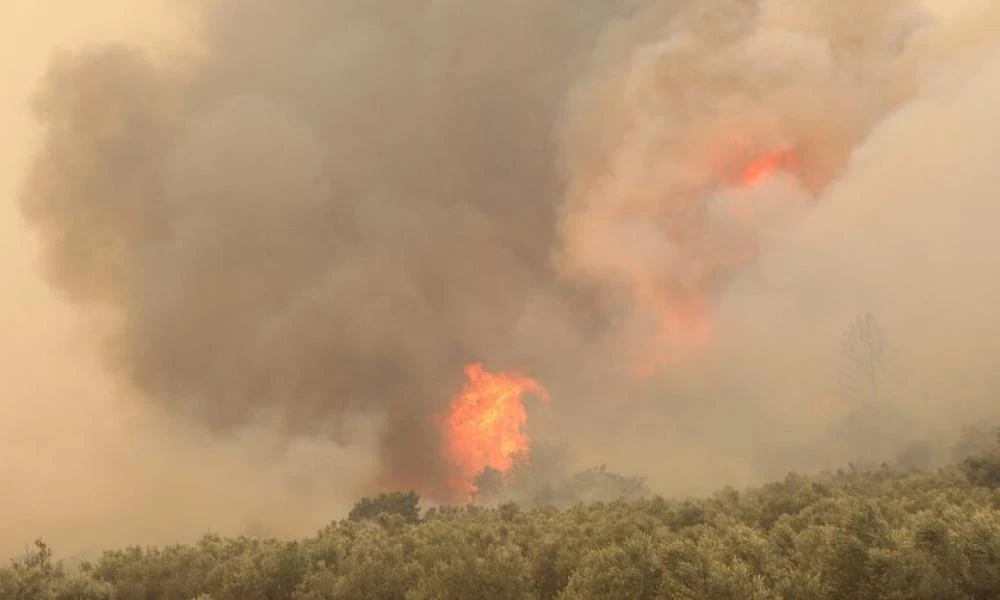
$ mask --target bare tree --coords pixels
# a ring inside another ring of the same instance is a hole
[[[843,398],[857,402],[874,402],[879,400],[883,393],[885,361],[885,344],[882,331],[873,314],[867,313],[856,318],[848,328],[842,341],[841,352],[843,363],[840,378],[840,393]]]

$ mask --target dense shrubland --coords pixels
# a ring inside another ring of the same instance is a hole
[[[405,600],[456,599],[774,599],[872,598],[983,599],[1000,597],[1000,445],[943,469],[927,472],[891,467],[851,468],[818,476],[788,475],[784,480],[746,491],[727,489],[705,499],[670,501],[658,497],[565,505],[572,494],[639,494],[642,483],[597,468],[574,475],[553,486],[529,486],[521,503],[506,501],[505,478],[494,475],[492,497],[466,507],[432,507],[421,513],[416,493],[396,493],[360,500],[347,519],[329,525],[312,538],[296,541],[207,535],[193,545],[113,550],[71,572],[60,566],[44,542],[0,571],[0,599],[108,600],[394,599]]]

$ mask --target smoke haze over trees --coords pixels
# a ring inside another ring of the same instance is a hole
[[[240,600],[261,597],[277,600],[336,598],[383,599],[568,599],[783,598],[838,599],[925,598],[985,599],[995,597],[1000,581],[997,558],[1000,554],[1000,446],[995,442],[983,452],[936,472],[856,467],[811,477],[796,474],[745,492],[727,488],[707,498],[670,501],[658,497],[629,501],[582,503],[563,509],[506,503],[490,510],[479,507],[438,507],[419,513],[416,494],[384,494],[357,502],[349,518],[329,524],[313,536],[297,541],[206,534],[195,544],[109,550],[74,569],[64,568],[43,541],[0,571],[0,596],[10,599],[163,600]]]
[[[947,12],[932,2],[847,0],[582,1],[208,0],[183,5],[176,47],[94,43],[64,49],[53,58],[31,104],[42,134],[19,186],[18,207],[40,245],[46,281],[83,319],[87,346],[111,380],[92,433],[78,446],[53,444],[52,454],[88,482],[85,503],[45,503],[27,492],[15,505],[48,511],[64,536],[120,512],[123,530],[153,541],[203,531],[213,520],[232,533],[253,529],[301,535],[364,493],[408,488],[442,502],[455,501],[436,417],[462,387],[465,364],[522,370],[546,386],[552,401],[529,408],[532,441],[568,444],[575,464],[543,473],[524,466],[491,482],[499,500],[568,495],[629,483],[577,467],[606,463],[657,493],[685,494],[837,465],[861,455],[884,459],[928,438],[943,448],[964,425],[995,413],[1000,265],[994,254],[999,123],[992,115],[1000,101],[1000,8],[984,0]],[[870,310],[886,346],[876,353],[871,328],[842,348],[846,326]],[[76,427],[75,419],[56,412],[30,428]],[[3,539],[36,534],[13,526]]]

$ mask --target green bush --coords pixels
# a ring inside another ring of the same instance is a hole
[[[332,598],[410,600],[494,598],[508,600],[667,599],[798,600],[902,598],[947,600],[996,598],[1000,589],[1000,494],[992,471],[997,456],[992,452],[965,458],[960,464],[931,473],[888,468],[852,469],[816,476],[789,475],[784,480],[746,491],[725,490],[709,498],[672,501],[657,497],[576,504],[562,509],[506,501],[495,508],[439,506],[420,518],[419,499],[413,492],[389,494],[359,501],[348,519],[329,525],[312,538],[291,542],[266,539],[206,536],[195,544],[108,551],[76,573],[67,573],[42,541],[0,571],[0,597],[4,600],[319,600]],[[599,469],[584,472],[583,479],[610,481],[620,490],[625,480]]]

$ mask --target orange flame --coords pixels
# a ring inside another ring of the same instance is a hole
[[[521,396],[528,391],[547,401],[547,391],[534,379],[514,374],[494,374],[486,372],[481,364],[473,363],[464,368],[468,380],[462,392],[453,399],[450,411],[443,423],[445,457],[454,466],[453,486],[458,492],[467,493],[476,492],[472,480],[487,467],[506,472],[512,465],[515,457],[529,452],[530,442],[523,430],[527,417]]]
[[[797,154],[792,150],[775,150],[762,155],[752,161],[744,168],[741,179],[741,184],[745,186],[753,186],[761,183],[774,174],[780,171],[788,171],[794,169],[797,164]]]
[[[728,278],[727,273],[740,269],[754,260],[758,252],[758,240],[752,236],[734,243],[732,238],[721,245],[710,240],[711,223],[704,217],[686,223],[683,229],[672,230],[667,233],[676,244],[685,249],[698,275],[685,281],[667,274],[656,281],[640,281],[637,291],[639,302],[657,314],[658,327],[650,342],[651,348],[641,349],[639,363],[634,372],[637,377],[649,377],[660,367],[680,368],[710,345],[713,334],[711,315],[707,303]],[[800,160],[795,149],[775,149],[759,155],[748,162],[734,161],[732,154],[719,164],[720,176],[714,181],[714,185],[752,188],[762,184],[781,171],[796,174]],[[730,205],[731,214],[752,226],[757,216],[756,207],[750,204]]]

